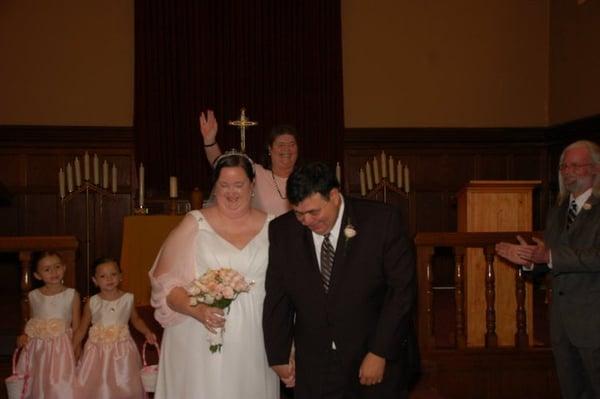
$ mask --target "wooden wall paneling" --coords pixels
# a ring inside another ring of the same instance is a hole
[[[59,221],[59,217],[58,212],[60,203],[58,195],[53,193],[34,193],[23,195],[25,203],[21,211],[23,214],[22,228],[23,230],[22,235],[59,235],[65,233]]]
[[[20,184],[20,174],[21,158],[19,154],[12,151],[0,150],[0,181],[7,187],[18,187]]]
[[[475,157],[476,166],[475,167],[475,180],[504,180],[509,179],[508,162],[508,155],[504,153],[486,153],[484,154],[477,154]]]
[[[416,209],[415,210],[415,214],[416,231],[447,231],[445,230],[439,230],[450,227],[450,223],[447,219],[448,195],[442,191],[418,191],[413,194]]]

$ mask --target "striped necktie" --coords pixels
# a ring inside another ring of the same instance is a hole
[[[572,200],[569,206],[567,217],[566,229],[568,230],[571,225],[574,221],[577,215],[577,205],[575,201],[576,200]]]
[[[334,258],[334,251],[331,243],[329,239],[330,233],[324,235],[324,239],[321,248],[320,258],[321,262],[321,275],[324,288],[327,293],[330,281]]]

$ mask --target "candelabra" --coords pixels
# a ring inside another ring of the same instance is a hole
[[[98,157],[94,154],[93,163],[93,180],[90,180],[90,160],[87,151],[84,156],[84,175],[82,180],[79,159],[76,157],[74,161],[75,178],[73,182],[73,169],[70,162],[66,165],[66,179],[62,168],[60,168],[58,176],[59,180],[59,194],[61,202],[63,217],[66,217],[66,205],[81,194],[85,194],[85,287],[86,296],[90,296],[90,288],[91,246],[91,234],[92,222],[95,226],[95,217],[92,221],[91,202],[91,196],[100,201],[100,209],[103,210],[102,202],[104,197],[114,200],[117,190],[117,168],[113,163],[112,168],[112,178],[111,191],[109,191],[108,164],[105,160],[103,164],[103,174],[102,185],[100,185],[100,171]]]

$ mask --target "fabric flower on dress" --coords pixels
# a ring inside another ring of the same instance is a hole
[[[54,338],[59,336],[66,332],[66,328],[64,320],[60,319],[43,319],[33,318],[28,321],[25,328],[25,334],[29,336],[29,337],[45,339]]]
[[[111,325],[107,326],[101,325],[93,325],[90,329],[89,334],[89,338],[91,342],[101,344],[110,344],[122,341],[128,338],[129,334],[128,327],[125,325],[120,324],[116,325]]]

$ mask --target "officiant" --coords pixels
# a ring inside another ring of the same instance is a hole
[[[288,178],[295,168],[298,157],[297,133],[295,128],[290,125],[279,125],[272,128],[267,141],[268,155],[266,166],[256,164],[256,183],[252,205],[256,208],[273,215],[278,216],[291,210],[287,197],[286,186]],[[204,149],[208,160],[214,167],[214,161],[220,156],[222,152],[216,140],[218,125],[213,111],[209,110],[201,113],[199,118],[200,130],[204,140]]]

